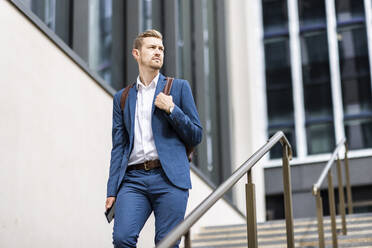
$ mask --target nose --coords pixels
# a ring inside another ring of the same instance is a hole
[[[155,50],[155,54],[160,55],[162,52],[163,51],[159,48],[156,48]]]

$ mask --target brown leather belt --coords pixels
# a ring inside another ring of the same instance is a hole
[[[145,163],[136,164],[128,166],[127,171],[134,170],[136,170],[143,169],[147,171],[153,169],[160,167],[161,167],[161,164],[159,160],[157,159],[158,160],[154,160],[143,162]]]

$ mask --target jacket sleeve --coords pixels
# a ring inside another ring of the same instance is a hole
[[[125,141],[126,137],[124,134],[125,130],[124,129],[124,124],[123,115],[120,107],[120,103],[121,95],[122,91],[120,91],[114,96],[113,105],[113,113],[112,136],[112,146],[111,155],[109,176],[107,186],[107,197],[112,196],[116,196],[117,185],[119,177],[120,168],[123,156],[124,148]]]
[[[200,122],[199,117],[195,104],[191,89],[188,82],[186,80],[182,80],[181,93],[181,105],[179,106],[175,105],[173,110],[171,114],[165,114],[173,127],[184,143],[189,146],[193,147],[197,145],[201,142],[202,138],[202,127]]]

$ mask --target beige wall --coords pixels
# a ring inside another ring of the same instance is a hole
[[[112,225],[107,224],[103,215],[111,144],[111,131],[112,97],[101,89],[97,84],[7,1],[0,1],[0,29],[3,35],[0,36],[0,202],[0,247],[80,247],[112,247],[111,242]],[[243,223],[243,219],[223,201],[219,201],[206,217],[199,221],[195,229],[202,224],[211,225]],[[193,174],[193,188],[190,193],[188,213],[212,190]],[[153,216],[146,225],[139,242],[139,247],[153,247]]]
[[[245,161],[266,142],[266,113],[263,63],[262,32],[260,1],[256,0],[235,0],[233,1],[226,1],[227,37],[228,72],[230,85],[231,114],[232,138],[232,162],[235,167],[234,170]],[[265,220],[265,197],[263,165],[265,158],[257,164],[253,170],[253,180],[256,185],[256,193],[257,219],[261,222]],[[246,177],[243,177],[234,189],[235,202],[245,214],[245,189]]]
[[[112,97],[106,93],[86,74],[69,59],[24,17],[6,1],[0,1],[0,29],[4,33],[0,37],[0,119],[0,164],[1,168],[0,179],[0,247],[110,247],[111,231],[103,216],[105,196],[105,190],[111,142],[110,138]]]

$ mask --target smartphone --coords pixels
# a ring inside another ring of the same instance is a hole
[[[113,220],[115,213],[115,201],[112,206],[105,211],[105,215],[108,222],[109,223]]]

